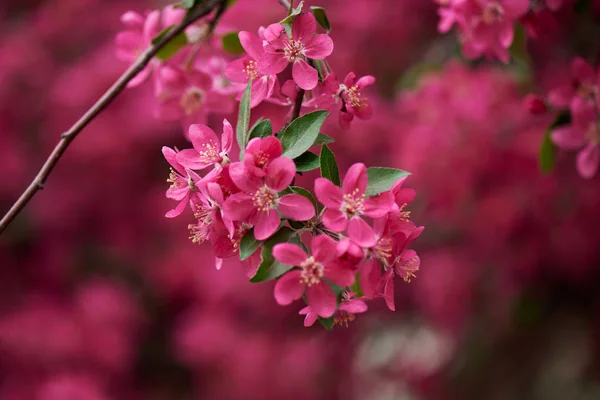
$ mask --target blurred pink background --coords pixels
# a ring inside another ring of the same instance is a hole
[[[40,193],[0,239],[0,399],[150,399],[567,399],[600,399],[600,211],[600,177],[586,182],[577,175],[570,155],[560,154],[556,171],[542,176],[537,164],[537,151],[549,120],[528,115],[522,106],[522,96],[530,91],[543,92],[568,78],[568,63],[573,56],[595,57],[597,50],[599,7],[578,16],[570,2],[542,37],[529,41],[531,65],[461,61],[455,36],[437,34],[436,4],[428,0],[323,0],[306,3],[326,7],[336,48],[329,62],[342,76],[349,71],[377,76],[377,86],[368,96],[376,112],[372,120],[354,122],[350,131],[342,131],[333,120],[322,131],[336,139],[333,146],[343,169],[355,162],[406,169],[414,174],[406,183],[418,191],[411,218],[427,228],[415,246],[422,258],[421,271],[411,285],[397,282],[395,314],[376,301],[346,329],[303,328],[298,303],[282,308],[272,299],[272,282],[251,285],[235,262],[216,272],[209,246],[197,246],[187,239],[187,220],[163,218],[172,205],[164,196],[168,167],[160,152],[162,145],[186,147],[180,126],[154,120],[151,84],[126,91],[76,139]],[[114,37],[120,28],[119,16],[127,10],[143,11],[168,4],[156,1],[60,0],[4,0],[0,12],[0,212],[6,211],[35,174],[59,137],[127,67],[115,57]],[[223,18],[223,30],[251,30],[282,19],[285,13],[276,0],[239,0]],[[269,115],[273,106],[261,105],[252,115]],[[217,129],[223,116],[210,120]]]

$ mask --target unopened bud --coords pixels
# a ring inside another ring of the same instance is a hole
[[[528,94],[524,99],[524,105],[528,112],[534,115],[540,115],[546,113],[548,108],[544,100],[539,96],[532,94]]]

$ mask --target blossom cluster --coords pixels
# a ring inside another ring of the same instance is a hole
[[[518,21],[526,26],[528,32],[536,32],[541,23],[538,15],[544,11],[556,11],[560,9],[564,0],[435,0],[439,5],[438,13],[440,18],[438,26],[439,33],[446,33],[456,26],[463,53],[468,59],[476,59],[483,56],[508,63],[510,58],[509,49],[513,42],[515,35],[515,26]]]
[[[415,197],[414,190],[402,187],[408,173],[390,168],[367,168],[362,162],[352,165],[341,183],[334,155],[327,145],[334,140],[319,131],[329,113],[337,113],[338,125],[347,130],[355,117],[365,120],[371,119],[372,109],[363,90],[376,82],[373,76],[358,77],[351,71],[340,83],[326,59],[333,52],[334,44],[328,33],[317,33],[318,24],[327,32],[329,27],[325,19],[318,22],[313,11],[303,11],[300,3],[283,21],[259,28],[257,34],[241,30],[237,35],[244,57],[227,62],[226,46],[212,39],[211,22],[206,26],[196,25],[186,30],[185,45],[167,57],[153,61],[131,85],[136,86],[149,76],[153,77],[157,102],[157,117],[167,120],[181,120],[192,149],[163,147],[162,151],[171,168],[166,196],[178,203],[165,217],[174,218],[190,209],[196,221],[188,226],[193,243],[210,242],[218,270],[226,258],[239,257],[247,276],[253,281],[277,280],[273,294],[278,304],[285,305],[303,298],[308,306],[299,312],[305,316],[305,326],[312,325],[319,317],[328,329],[335,323],[347,326],[356,313],[367,311],[366,301],[382,296],[390,309],[394,310],[394,277],[398,275],[407,282],[414,278],[420,264],[419,256],[409,247],[424,229],[412,223],[407,207]],[[152,11],[144,17],[134,12],[123,14],[122,21],[128,29],[117,36],[118,55],[129,62],[162,31],[182,19],[184,10],[170,6],[161,11]],[[253,127],[249,126],[250,112],[264,102],[277,105],[287,122],[279,132],[273,132],[271,120],[261,118]],[[240,105],[236,129],[225,117],[220,137],[206,124],[208,115],[227,113],[237,99]],[[304,187],[295,185],[296,177],[317,169],[322,175]],[[291,68],[291,79],[280,81]],[[308,151],[320,146],[320,155]]]

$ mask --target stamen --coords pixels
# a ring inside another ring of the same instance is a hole
[[[362,215],[364,208],[364,194],[359,196],[359,189],[357,188],[351,193],[342,195],[344,201],[340,209],[350,218],[355,216]]]
[[[323,266],[315,261],[314,257],[310,256],[300,266],[302,269],[300,282],[310,287],[310,286],[320,283],[320,279],[324,276]]]
[[[252,196],[252,201],[254,202],[254,206],[260,211],[266,212],[275,207],[276,202],[277,198],[277,193],[270,189],[266,186],[264,186],[257,190]]]

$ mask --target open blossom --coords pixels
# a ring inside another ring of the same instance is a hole
[[[251,108],[256,106],[266,99],[272,96],[278,77],[274,74],[264,74],[258,68],[258,62],[265,52],[262,45],[261,40],[257,35],[242,30],[238,35],[241,44],[248,55],[244,57],[233,61],[229,63],[225,71],[226,77],[233,82],[242,83],[246,84],[252,79],[251,99],[250,104]]]
[[[600,73],[596,72],[593,67],[582,58],[575,58],[571,64],[571,73],[572,77],[571,81],[567,84],[551,90],[548,94],[548,99],[553,106],[559,108],[570,108],[571,112],[578,113],[578,108],[596,104],[599,94]]]
[[[315,214],[314,206],[306,197],[296,194],[287,194],[280,197],[278,193],[287,188],[291,183],[296,171],[295,163],[289,157],[278,157],[270,162],[266,169],[264,179],[252,175],[248,173],[243,163],[239,162],[230,165],[230,175],[236,186],[243,191],[228,198],[224,204],[224,215],[233,221],[239,221],[246,222],[254,226],[254,235],[257,240],[264,240],[271,236],[278,229],[280,222],[280,213],[287,218],[298,221],[310,220]]]
[[[334,324],[346,327],[348,327],[349,322],[355,321],[355,314],[367,312],[368,308],[367,304],[362,299],[353,298],[356,293],[347,292],[343,292],[342,300],[338,309],[334,315]],[[304,324],[305,327],[312,326],[318,318],[317,313],[313,311],[312,306],[307,306],[299,311],[299,315],[305,315]]]
[[[596,175],[600,161],[600,128],[597,118],[597,108],[594,106],[582,106],[572,114],[572,121],[570,125],[556,128],[551,132],[551,139],[559,148],[567,150],[574,150],[581,149],[577,156],[576,164],[578,172],[583,178],[590,179]]]
[[[190,233],[192,242],[200,244],[211,238],[211,234],[220,232],[226,236],[233,227],[232,222],[223,218],[221,208],[225,200],[221,186],[214,182],[204,180],[198,183],[199,193],[194,199],[192,207],[197,222],[188,226]]]
[[[306,254],[304,250],[296,244],[286,243],[277,244],[273,248],[273,255],[276,260],[284,264],[300,267],[288,272],[277,281],[274,291],[275,298],[278,304],[283,305],[289,304],[293,301],[299,299],[306,293],[307,303],[318,316],[327,318],[332,316],[336,309],[337,299],[330,285],[326,282],[325,278],[342,287],[350,285],[354,282],[354,269],[346,263],[336,260],[336,242],[330,237],[326,235],[318,235],[311,241],[311,255]]]
[[[323,222],[325,227],[335,232],[344,232],[347,228],[349,236],[352,235],[356,243],[364,247],[369,247],[375,244],[376,238],[373,229],[363,220],[362,216],[374,218],[381,217],[388,213],[392,206],[392,199],[390,193],[386,192],[376,196],[366,198],[365,194],[368,180],[365,164],[357,163],[350,167],[343,181],[342,189],[325,178],[317,178],[315,182],[315,192],[319,201],[327,207],[323,215]]]
[[[258,68],[261,73],[271,75],[281,73],[291,61],[292,64],[292,78],[301,89],[310,90],[314,89],[318,82],[318,71],[307,63],[306,58],[320,60],[329,56],[333,50],[333,42],[327,34],[316,34],[316,21],[312,13],[302,13],[296,17],[292,25],[292,37],[290,38],[281,24],[273,24],[267,27],[264,32],[265,41],[264,52],[258,62]]]
[[[171,171],[167,182],[172,183],[166,193],[166,197],[179,201],[179,202],[176,208],[168,212],[165,216],[169,218],[174,218],[182,213],[191,199],[193,193],[198,191],[197,184],[201,178],[194,172],[183,167],[177,160],[177,151],[165,146],[162,149],[162,153],[171,166]]]
[[[264,138],[254,138],[249,141],[245,150],[243,162],[247,172],[256,177],[264,177],[266,169],[269,165],[271,161],[281,156],[283,149],[280,140],[273,136],[268,136]]]
[[[196,124],[190,126],[189,131],[189,137],[193,145],[194,149],[184,149],[177,154],[177,161],[186,168],[197,170],[201,170],[210,166],[221,167],[221,165],[229,162],[228,154],[231,150],[233,143],[233,130],[231,125],[225,118],[223,121],[223,131],[220,142],[214,131],[206,125]]]

